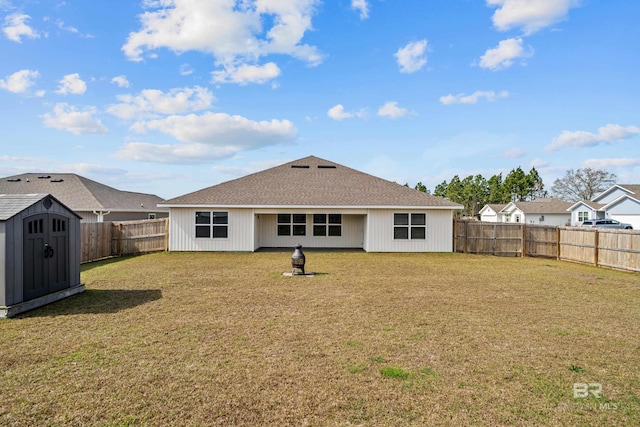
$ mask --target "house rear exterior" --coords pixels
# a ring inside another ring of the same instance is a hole
[[[369,252],[451,252],[453,247],[452,240],[453,212],[463,206],[314,156],[311,156],[169,200],[161,205],[170,209],[169,251],[254,251],[260,248],[292,248],[298,243],[308,248],[359,248]]]
[[[636,184],[616,184],[599,194],[590,201],[579,201],[572,205],[568,210],[571,214],[571,225],[580,225],[583,221],[591,219],[613,219],[625,223],[631,224],[635,230],[640,229],[640,185]]]

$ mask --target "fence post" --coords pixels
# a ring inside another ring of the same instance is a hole
[[[557,227],[556,228],[556,244],[557,260],[560,260],[561,256],[561,243],[560,245],[561,239],[561,230],[559,226]]]
[[[169,249],[169,218],[167,217],[164,222],[165,226],[164,228],[165,234],[165,251],[168,251]]]
[[[598,266],[598,258],[599,236],[599,232],[597,228],[596,228],[594,232],[595,232],[594,241],[594,264],[597,268]]]
[[[521,257],[525,258],[526,254],[526,227],[525,223],[521,223]]]
[[[468,221],[464,221],[465,226],[465,230],[464,247],[464,253],[466,254],[468,250]]]

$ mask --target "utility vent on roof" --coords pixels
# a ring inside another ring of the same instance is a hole
[[[49,175],[42,175],[37,177],[39,178],[37,179],[48,179],[52,177]]]
[[[63,182],[64,180],[60,178],[56,179],[52,179],[50,182],[56,183],[59,182]]]
[[[22,180],[19,178],[11,178],[6,181],[10,182],[19,182]]]
[[[336,166],[332,165],[318,165],[317,168],[322,169],[336,169]]]
[[[309,169],[309,166],[307,165],[291,165],[291,169],[292,168]]]

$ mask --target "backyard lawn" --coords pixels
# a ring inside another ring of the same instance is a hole
[[[82,279],[88,289],[84,293],[0,323],[0,425],[182,426],[225,425],[365,426],[432,425],[640,425],[640,275],[544,259],[501,258],[459,254],[379,254],[305,251],[308,271],[317,273],[314,277],[286,277],[281,274],[290,270],[290,253],[162,253],[83,264]]]

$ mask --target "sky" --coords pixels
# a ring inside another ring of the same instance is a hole
[[[547,190],[570,169],[590,167],[617,174],[619,183],[640,184],[640,0],[331,0],[0,0],[0,177],[24,173],[75,173],[122,190],[149,193],[168,199],[310,155],[320,157],[400,184],[421,182],[430,189],[454,176],[506,174],[517,167],[538,169]]]

